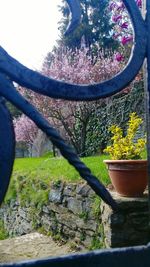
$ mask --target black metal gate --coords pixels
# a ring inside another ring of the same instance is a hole
[[[64,140],[58,134],[32,105],[23,98],[16,90],[13,84],[15,82],[32,90],[39,93],[50,97],[71,100],[81,101],[90,101],[110,96],[120,91],[130,83],[135,78],[146,58],[147,64],[147,95],[149,99],[150,85],[150,29],[150,0],[146,0],[146,16],[144,20],[141,14],[137,7],[135,0],[123,0],[124,3],[131,17],[134,29],[134,45],[131,57],[125,69],[116,76],[109,80],[101,83],[90,85],[78,85],[57,81],[46,77],[25,67],[13,58],[0,46],[0,137],[0,203],[2,203],[8,187],[13,165],[14,159],[15,141],[13,128],[10,114],[5,105],[5,99],[11,102],[32,120],[36,123],[35,124],[49,136],[53,144],[59,148],[62,154],[76,169],[80,175],[103,200],[115,210],[117,210],[117,206],[110,194],[100,182],[80,160],[71,147],[65,144]],[[150,245],[145,246],[117,249],[102,250],[91,252],[84,254],[69,255],[56,258],[50,258],[42,260],[35,260],[18,263],[0,265],[3,266],[49,266],[53,267],[57,266],[62,267],[77,266],[96,267],[100,266],[125,267],[130,266],[134,267],[149,266],[150,256]],[[72,14],[72,20],[67,30],[66,34],[70,33],[80,21],[80,6],[78,0],[67,0],[69,6]],[[148,135],[148,162],[149,182],[150,180],[150,135]],[[147,133],[149,133],[149,122],[150,106],[148,102],[147,107]]]

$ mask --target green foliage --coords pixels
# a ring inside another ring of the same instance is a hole
[[[12,199],[18,198],[22,203],[28,202],[33,203],[34,206],[41,206],[48,201],[48,195],[50,188],[50,184],[52,181],[56,183],[57,186],[60,182],[60,180],[70,182],[77,182],[81,179],[78,173],[65,159],[61,158],[44,158],[24,158],[15,160],[14,168],[9,187],[5,200],[5,202],[9,202]],[[88,167],[92,170],[93,174],[97,176],[104,184],[108,184],[109,180],[106,168],[103,163],[103,160],[106,159],[106,156],[97,157],[88,157],[82,159]]]
[[[84,231],[82,231],[80,235],[80,240],[81,242],[85,241],[86,237],[86,232]]]
[[[99,108],[94,111],[91,115],[88,125],[86,143],[85,148],[86,146],[86,155],[93,155],[96,153],[103,153],[104,148],[106,147],[109,142],[111,135],[108,129],[112,124],[116,124],[122,128],[125,133],[130,112],[136,112],[143,119],[144,123],[141,129],[141,133],[145,133],[145,110],[143,82],[141,75],[138,80],[136,79],[127,90],[114,96],[109,98],[105,101],[103,101]]]
[[[83,42],[86,47],[91,47],[94,52],[96,48],[97,43],[101,49],[113,49],[117,47],[118,46],[118,42],[113,39],[111,32],[112,28],[112,24],[110,22],[110,12],[107,11],[109,0],[100,0],[102,1],[94,0],[90,0],[88,1],[84,0],[80,0],[82,15],[81,14],[82,19],[80,24],[77,28],[72,34],[68,36],[64,36],[64,33],[66,29],[67,25],[69,21],[69,15],[70,13],[65,1],[64,0],[61,7],[60,5],[60,9],[63,15],[63,19],[59,22],[60,26],[60,29],[62,37],[60,43],[62,43],[66,46],[72,49],[79,48],[80,48]]]
[[[111,158],[116,160],[119,159],[140,159],[141,157],[141,153],[144,151],[146,142],[146,138],[137,138],[137,135],[139,128],[143,121],[135,112],[130,114],[129,120],[127,124],[128,126],[127,131],[125,137],[123,134],[123,129],[121,128],[117,125],[112,125],[109,129],[113,135],[111,138],[112,144],[108,146],[107,147],[104,151],[105,152],[109,154],[110,154]]]
[[[4,239],[8,238],[8,234],[4,227],[4,224],[2,220],[0,220],[0,240],[4,240]]]
[[[53,153],[54,152],[50,151],[45,153],[41,156],[44,158],[52,158],[53,157]]]
[[[6,105],[8,108],[13,118],[15,118],[19,117],[22,113],[19,109],[17,109],[14,105],[7,101],[6,100]]]
[[[55,181],[54,182],[53,184],[55,188],[59,188],[61,184],[62,181],[59,179]]]
[[[84,219],[82,220],[86,223],[88,219],[89,214],[88,214],[87,210],[86,212],[83,212],[79,214],[79,218]]]
[[[30,207],[29,208],[29,218],[32,223],[32,226],[34,229],[39,231],[39,227],[41,230],[41,223],[39,226],[38,218],[40,215],[42,211],[41,208],[41,206],[35,206],[33,202],[31,206],[31,203],[29,203]],[[44,228],[43,229],[44,231]]]
[[[40,226],[37,230],[39,233],[47,236],[51,236],[53,234],[49,231],[48,231],[42,226],[41,228]]]
[[[101,199],[97,196],[95,194],[93,201],[92,207],[92,211],[95,217],[95,219],[97,223],[98,226],[92,239],[91,244],[89,247],[89,250],[92,250],[104,248],[104,231],[103,226],[101,222],[101,207],[100,209],[101,203]]]
[[[101,212],[100,208],[101,200],[98,196],[95,196],[94,201],[92,207],[93,212],[96,218],[99,219],[100,217]]]
[[[69,245],[71,251],[77,251],[78,249],[78,245],[74,242],[70,242]]]
[[[58,242],[62,242],[63,237],[61,237],[63,236],[59,233],[55,234],[52,234],[53,240]]]
[[[103,225],[101,221],[101,207],[100,209],[101,203],[101,199],[97,196],[95,196],[94,199],[93,203],[92,208],[93,213],[97,222],[98,227],[97,228],[95,232],[95,236],[94,234],[91,244],[89,248],[91,250],[100,249],[105,247],[104,236],[104,232]]]
[[[104,232],[102,224],[99,224],[99,227],[96,232],[92,240],[91,244],[89,248],[89,250],[93,250],[105,248],[104,241]]]

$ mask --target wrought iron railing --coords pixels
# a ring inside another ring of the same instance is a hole
[[[102,184],[80,160],[74,151],[64,141],[56,131],[41,115],[34,107],[17,92],[13,84],[15,82],[29,89],[52,98],[56,98],[80,101],[90,101],[109,96],[121,91],[125,87],[132,81],[139,71],[145,59],[147,60],[147,82],[148,86],[147,91],[149,97],[150,85],[150,35],[150,1],[146,0],[146,17],[144,20],[134,0],[123,0],[124,3],[131,17],[134,29],[134,47],[128,63],[124,70],[116,76],[109,80],[96,84],[79,85],[67,83],[48,78],[36,72],[25,67],[12,57],[0,46],[0,203],[2,203],[8,187],[12,170],[14,160],[15,142],[14,132],[10,114],[5,104],[5,99],[11,102],[32,120],[34,121],[37,126],[49,136],[53,144],[59,148],[63,156],[76,168],[80,175],[103,200],[112,207],[115,211],[118,207],[110,194]],[[37,260],[21,263],[7,264],[3,266],[56,266],[63,267],[84,265],[87,267],[102,266],[136,266],[149,266],[150,254],[150,246],[138,247],[98,251],[85,254],[70,255],[58,258],[54,258],[42,260]],[[80,20],[80,6],[78,0],[67,0],[69,6],[72,14],[72,19],[66,33],[69,34],[76,26]],[[148,160],[150,165],[150,143],[148,134]],[[150,107],[148,102],[148,112],[147,121],[149,121]],[[149,176],[150,178],[150,166],[149,168]],[[149,128],[149,122],[147,126]]]

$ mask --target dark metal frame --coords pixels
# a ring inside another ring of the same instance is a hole
[[[148,66],[147,68],[148,96],[150,89],[150,38],[149,34],[150,20],[150,1],[147,0],[146,5],[147,12],[145,20],[142,18],[141,14],[136,5],[135,0],[123,0],[124,3],[131,17],[135,33],[134,38],[135,44],[128,63],[123,71],[111,79],[101,83],[89,85],[78,85],[54,80],[44,76],[34,71],[27,68],[13,58],[0,46],[0,136],[0,203],[2,203],[8,187],[14,161],[15,141],[11,117],[5,105],[5,99],[11,102],[32,120],[36,123],[35,124],[49,136],[53,144],[59,148],[63,156],[76,168],[80,175],[103,200],[112,207],[112,209],[117,210],[117,206],[110,194],[102,184],[80,160],[72,148],[65,144],[64,140],[60,136],[32,105],[17,92],[13,84],[13,81],[34,91],[49,97],[79,101],[83,100],[90,101],[109,96],[121,91],[125,87],[134,79],[146,58]],[[32,261],[21,263],[2,265],[0,266],[66,266],[80,266],[85,263],[87,267],[106,266],[130,266],[129,260],[132,260],[132,266],[149,266],[148,261],[150,258],[150,250],[149,246],[143,246],[141,247],[127,248],[115,250],[107,250],[76,255],[71,255],[63,257]],[[67,35],[76,27],[80,20],[81,11],[78,0],[67,0],[69,6],[72,14],[72,20],[66,32]],[[149,169],[149,178],[150,176],[150,157],[148,152]],[[148,102],[148,119],[150,112],[150,106]],[[150,143],[148,137],[148,151],[150,150]],[[143,265],[142,258],[145,264]]]

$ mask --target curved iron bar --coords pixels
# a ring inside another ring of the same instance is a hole
[[[45,132],[55,146],[58,147],[62,155],[68,160],[70,164],[74,166],[84,180],[88,181],[87,182],[96,193],[98,195],[108,204],[114,209],[117,209],[117,206],[115,202],[109,193],[97,178],[93,175],[91,173],[90,169],[86,167],[84,163],[79,159],[77,155],[71,147],[65,143],[65,142],[57,132],[42,116],[34,107],[18,93],[10,80],[8,80],[6,76],[0,73],[0,95],[2,95],[13,104],[18,108],[25,114],[44,132]]]
[[[130,81],[134,79],[142,64],[146,54],[146,43],[147,39],[144,21],[134,1],[128,0],[123,0],[131,16],[135,32],[135,45],[129,62],[127,66],[120,74],[109,80],[101,83],[90,85],[78,85],[66,83],[49,78],[27,68],[10,56],[7,53],[1,46],[0,51],[0,95],[3,96],[17,107],[36,123],[38,127],[42,129],[51,139],[52,142],[60,149],[62,154],[78,171],[83,179],[85,179],[98,195],[102,197],[105,202],[112,206],[113,209],[116,209],[116,204],[109,193],[105,188],[98,180],[97,178],[92,175],[90,170],[82,163],[72,149],[66,145],[59,135],[37,111],[34,107],[25,100],[14,88],[11,80],[16,82],[21,85],[41,94],[55,98],[58,98],[72,100],[92,100],[97,99],[111,95],[123,89]],[[72,21],[69,27],[68,32],[73,29],[79,21],[80,15],[77,15],[79,8],[78,1],[67,0],[73,15],[72,16]],[[3,182],[4,176],[0,177],[0,181]],[[7,179],[7,185],[8,183],[8,177]]]
[[[70,23],[68,26],[67,31],[66,29],[65,35],[67,35],[74,31],[80,22],[81,14],[80,4],[79,4],[78,0],[72,0],[74,1],[66,0],[70,8],[72,16]]]
[[[5,101],[3,97],[0,97],[0,203],[2,202],[8,187],[11,174],[13,166],[15,155],[15,137],[13,127],[12,119],[10,114],[6,106],[5,105]]]

